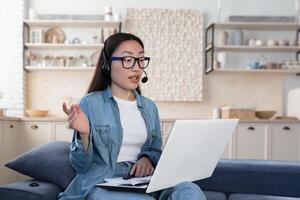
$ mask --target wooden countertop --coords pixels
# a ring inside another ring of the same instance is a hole
[[[295,120],[277,119],[263,120],[258,119],[254,120],[240,120],[239,123],[300,123],[300,120]],[[171,123],[175,121],[177,119],[161,119],[162,122],[169,122]],[[187,118],[192,120],[194,118]],[[205,119],[210,119],[208,118],[202,118]]]
[[[21,119],[19,117],[15,117],[5,116],[0,116],[0,120],[3,121],[18,121]]]
[[[33,122],[66,122],[67,120],[67,118],[59,117],[50,117],[52,116],[46,117],[20,117],[4,116],[0,116],[0,120],[3,121],[14,121]],[[284,120],[273,119],[269,120],[240,120],[240,123],[300,123],[300,120]],[[166,123],[172,123],[177,119],[166,118],[165,119],[161,119],[161,122]],[[191,119],[193,118],[188,118]]]
[[[28,122],[32,121],[37,122],[66,122],[67,120],[67,118],[59,117],[18,117],[4,116],[0,116],[0,120],[3,121],[21,121]]]

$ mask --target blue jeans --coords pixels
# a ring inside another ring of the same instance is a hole
[[[199,186],[193,183],[187,182],[183,182],[173,187],[158,192],[154,192],[149,194],[143,193],[137,193],[128,191],[123,191],[109,190],[99,187],[95,187],[88,196],[87,200],[156,200],[154,199],[163,200],[204,200],[206,199],[202,191]],[[129,173],[132,164],[128,162],[120,162],[122,163],[117,163],[116,168],[114,173],[114,177],[124,176]]]

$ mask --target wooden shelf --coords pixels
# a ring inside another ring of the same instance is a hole
[[[272,74],[270,73],[281,74],[298,74],[300,73],[300,69],[272,69],[274,70],[270,69],[235,69],[233,68],[221,69],[218,68],[213,70],[216,72],[234,72],[257,73],[267,73]]]
[[[300,50],[300,46],[277,46],[273,47],[263,46],[255,46],[255,47],[243,45],[227,45],[225,46],[215,46],[215,50],[218,51],[229,51],[238,52],[243,51],[247,52],[268,51],[273,52],[280,51],[293,52],[298,51]]]
[[[44,67],[36,66],[25,66],[25,70],[28,72],[41,71],[89,71],[93,72],[94,71],[96,67],[89,66],[87,67],[71,66],[66,67],[52,66],[42,66]]]
[[[263,22],[259,23],[260,22],[255,23],[249,22],[229,22],[227,23],[214,23],[215,28],[218,29],[235,29],[254,30],[280,30],[284,31],[291,30],[297,30],[300,28],[300,24],[292,23],[267,23]]]
[[[103,44],[68,44],[60,43],[56,44],[48,43],[25,43],[25,47],[32,49],[79,49],[77,48],[84,49],[95,50],[99,49],[99,50],[105,45]]]
[[[24,23],[29,26],[34,27],[44,27],[55,26],[74,27],[93,27],[112,28],[118,28],[121,22],[122,21],[114,21],[94,20],[24,20]]]

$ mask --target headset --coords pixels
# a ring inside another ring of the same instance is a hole
[[[102,71],[105,75],[109,75],[110,73],[111,68],[110,70],[110,64],[108,56],[107,58],[106,49],[106,42],[105,40],[102,52],[103,62],[102,66],[101,67]]]

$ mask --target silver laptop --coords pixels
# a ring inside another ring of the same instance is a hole
[[[130,188],[140,190],[149,193],[153,192],[174,186],[184,181],[188,181],[190,182],[210,177],[212,174],[226,146],[238,123],[238,119],[216,119],[200,120],[196,119],[194,120],[176,120],[172,128],[156,168],[147,185],[143,184],[139,186],[122,185],[108,182],[99,184],[96,186],[105,187]]]

